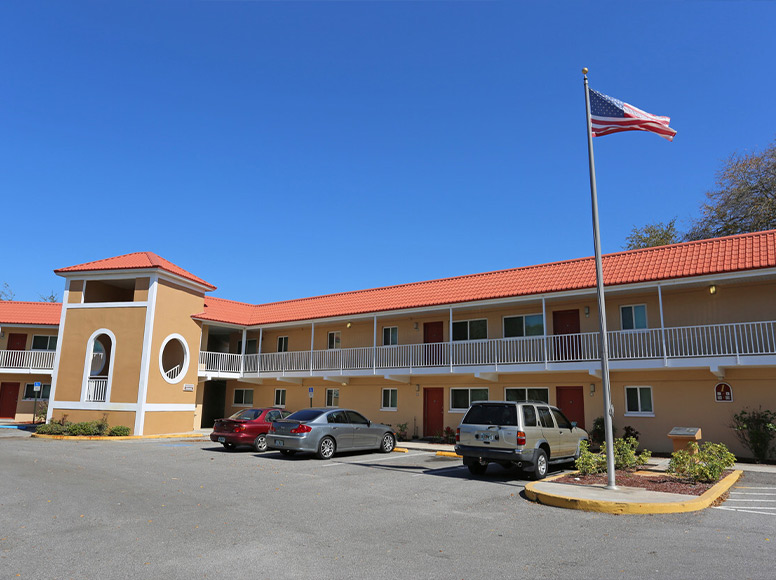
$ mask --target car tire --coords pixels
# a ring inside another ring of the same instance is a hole
[[[392,452],[396,445],[396,441],[394,436],[390,433],[385,433],[382,438],[379,449],[381,453],[388,453]]]
[[[467,466],[471,474],[477,476],[481,476],[485,474],[487,469],[487,463],[478,461],[470,463]]]
[[[266,434],[259,434],[256,438],[253,443],[253,447],[256,452],[263,452],[267,450],[267,443]]]
[[[547,475],[548,469],[548,461],[546,452],[542,449],[537,449],[534,456],[534,460],[533,479],[537,480],[541,480]]]
[[[316,458],[327,460],[333,456],[336,449],[336,444],[333,438],[327,436],[320,440],[316,454]]]
[[[296,454],[296,450],[282,449],[281,448],[280,452],[282,455],[287,456],[292,456]]]
[[[234,451],[236,447],[235,443],[225,442],[222,444],[225,450],[230,451]]]

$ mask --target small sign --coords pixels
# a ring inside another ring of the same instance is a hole
[[[34,392],[40,392],[41,390],[41,382],[37,381],[35,381],[33,386],[34,388],[33,387]]]
[[[193,384],[184,384],[183,389],[184,392],[193,392],[194,390],[195,385]]]
[[[668,434],[669,437],[684,437],[699,438],[701,429],[692,427],[674,427]]]
[[[309,387],[308,390],[308,394],[310,399],[314,398],[313,397],[314,388],[313,387]]]
[[[726,383],[720,383],[715,386],[715,402],[732,402],[732,389],[730,385]]]

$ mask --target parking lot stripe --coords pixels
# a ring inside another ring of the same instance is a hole
[[[348,462],[344,461],[333,461],[322,466],[323,467],[329,467],[337,465],[347,465],[354,464],[371,463],[379,461],[385,461],[393,459],[404,459],[410,457],[415,457],[419,455],[424,455],[425,453],[421,452],[413,453],[403,455],[395,456],[388,456],[376,459],[372,458],[367,460],[359,461],[352,461]]]
[[[715,509],[727,511],[731,511],[743,513],[749,513],[763,515],[767,515],[776,516],[776,513],[764,512],[743,509],[729,508],[722,506],[711,506]]]

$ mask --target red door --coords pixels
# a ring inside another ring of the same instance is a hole
[[[566,336],[553,339],[554,348],[552,353],[554,361],[560,362],[577,360],[581,360],[581,343],[579,335],[580,331],[580,326],[579,309],[573,310],[553,311],[553,335],[578,335],[576,336]]]
[[[26,334],[10,333],[8,339],[8,343],[7,350],[25,350],[26,346],[27,336]]]
[[[0,384],[0,418],[7,419],[15,419],[17,404],[20,383],[4,383],[6,382]]]
[[[424,406],[423,413],[424,437],[430,437],[442,434],[444,427],[443,398],[443,388],[424,388]]]
[[[427,366],[437,366],[445,364],[444,349],[445,345],[443,344],[444,338],[443,332],[444,328],[444,321],[432,322],[424,323],[423,327],[424,343],[431,346],[424,347],[423,364]]]
[[[556,389],[556,405],[571,422],[575,421],[580,428],[585,429],[584,394],[582,386],[558,386]]]

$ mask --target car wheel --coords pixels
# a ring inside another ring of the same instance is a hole
[[[282,455],[287,456],[291,456],[295,455],[296,451],[295,450],[281,449],[280,452]]]
[[[222,444],[226,451],[234,451],[236,447],[235,443],[225,442]]]
[[[538,480],[543,479],[547,475],[548,467],[548,461],[546,452],[542,449],[538,449],[535,453],[534,462],[533,479]]]
[[[330,437],[325,437],[319,442],[318,449],[316,455],[319,459],[330,459],[333,455],[335,451],[336,447],[335,441]]]
[[[470,463],[467,466],[471,474],[479,476],[484,475],[487,469],[487,463],[478,461]]]
[[[257,452],[263,452],[267,450],[267,443],[266,434],[259,434],[256,438],[253,443],[254,450]]]
[[[395,447],[396,442],[394,436],[390,433],[385,433],[381,441],[380,447],[380,451],[384,453],[390,453]]]

